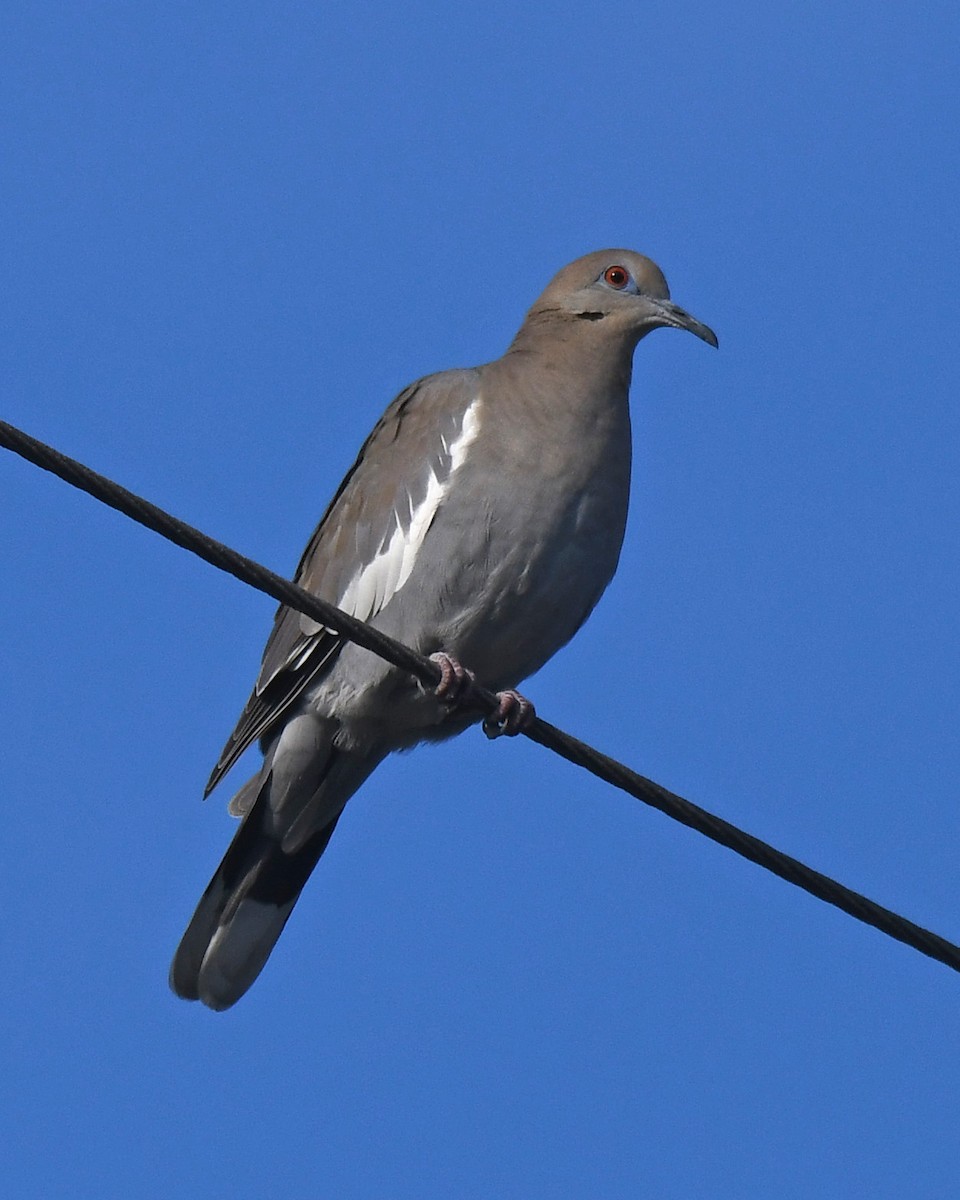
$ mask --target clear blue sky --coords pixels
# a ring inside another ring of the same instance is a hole
[[[618,578],[580,637],[526,687],[546,718],[917,921],[959,940],[960,490],[957,4],[932,4],[488,3],[463,17],[447,4],[8,3],[0,17],[0,414],[285,573],[369,428],[394,393],[421,373],[496,358],[547,279],[570,258],[605,245],[632,245],[661,263],[677,300],[719,332],[720,353],[673,331],[656,332],[637,351],[634,391],[636,466],[629,532]],[[960,1191],[960,979],[526,743],[489,745],[479,733],[387,763],[354,800],[264,976],[236,1009],[218,1017],[167,992],[168,958],[233,828],[220,799],[199,803],[205,777],[247,694],[274,605],[5,452],[0,458],[3,779],[0,1172],[4,1194],[21,1198],[546,1198],[939,1200]]]

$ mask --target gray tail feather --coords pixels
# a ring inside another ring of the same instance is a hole
[[[184,999],[199,1000],[217,1012],[229,1008],[249,989],[263,968],[309,876],[325,850],[339,818],[339,810],[325,826],[312,834],[292,853],[285,853],[269,818],[269,783],[242,823],[203,896],[175,954],[170,973],[172,991]]]

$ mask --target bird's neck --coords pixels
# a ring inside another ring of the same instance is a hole
[[[615,332],[606,325],[606,318],[593,319],[549,310],[530,314],[501,360],[508,370],[533,371],[552,388],[559,388],[563,391],[582,390],[585,400],[591,395],[608,400],[613,395],[622,395],[625,403],[631,380],[633,353],[638,339],[634,331]]]

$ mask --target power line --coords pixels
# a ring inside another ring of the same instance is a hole
[[[229,574],[326,626],[428,684],[439,683],[440,669],[425,657],[176,518],[160,508],[7,423],[0,420],[0,445],[55,475]],[[527,737],[618,788],[822,900],[949,967],[960,972],[960,947],[839,883],[633,771],[538,717],[524,732]],[[494,694],[477,686],[470,701],[481,711],[492,714],[498,704]]]

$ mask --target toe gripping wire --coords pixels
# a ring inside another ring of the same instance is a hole
[[[213,539],[142,498],[7,423],[0,420],[0,445],[84,492],[246,584],[321,623],[432,687],[440,683],[441,671],[437,664],[252,560]],[[526,737],[599,778],[851,916],[956,971],[960,971],[960,947],[897,914],[683,798],[537,717],[522,731]],[[496,711],[498,697],[478,685],[471,691],[469,703],[486,716]]]

